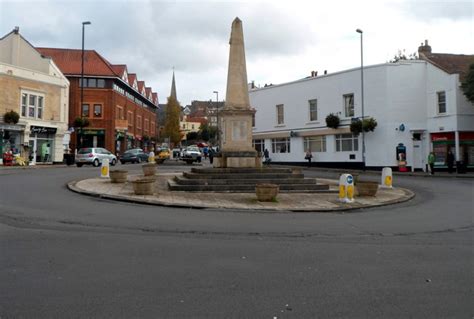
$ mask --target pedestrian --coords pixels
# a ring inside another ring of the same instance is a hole
[[[435,156],[433,152],[429,152],[431,153],[428,156],[428,162],[430,169],[430,174],[433,175],[434,175],[435,172],[434,171]]]
[[[306,152],[305,157],[306,160],[308,160],[308,168],[311,167],[312,156],[312,152],[308,149]]]
[[[213,150],[212,146],[210,146],[208,152],[210,164],[213,164],[214,152],[214,148]]]
[[[454,155],[450,149],[447,155],[447,161],[448,171],[449,173],[453,173],[454,161]]]
[[[269,156],[269,152],[268,149],[265,149],[264,152],[265,164],[269,164],[270,160]]]

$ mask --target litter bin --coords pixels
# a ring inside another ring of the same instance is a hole
[[[466,172],[466,165],[464,161],[458,161],[456,162],[457,172],[459,174],[465,174]]]
[[[64,162],[69,166],[74,164],[74,154],[64,154]]]

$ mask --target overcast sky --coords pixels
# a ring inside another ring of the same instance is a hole
[[[282,1],[171,1],[143,0],[131,1],[109,0],[28,0],[0,0],[0,31],[1,37],[18,25],[22,35],[34,45],[40,47],[81,48],[82,21],[91,21],[92,25],[86,26],[86,49],[94,49],[114,64],[126,64],[130,73],[135,73],[159,94],[160,103],[165,103],[170,91],[173,65],[175,69],[178,99],[183,106],[194,100],[216,100],[213,91],[219,91],[219,100],[225,98],[230,29],[232,21],[237,15],[243,22],[248,79],[260,85],[289,82],[308,76],[312,70],[334,72],[360,66],[360,35],[355,31],[358,27],[364,31],[364,64],[369,65],[387,62],[400,50],[405,49],[407,54],[415,52],[422,41],[428,39],[434,53],[474,54],[474,0],[459,0],[428,1],[424,0],[372,1],[355,0],[301,1],[292,0]]]

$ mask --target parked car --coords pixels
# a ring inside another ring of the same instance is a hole
[[[142,149],[138,148],[134,149],[130,149],[124,152],[120,157],[120,162],[123,164],[130,162],[131,163],[136,163],[147,162],[149,154],[144,152]]]
[[[202,158],[202,154],[198,146],[188,146],[183,152],[181,159],[182,160],[186,162],[188,164],[193,164],[191,163],[196,162],[200,163]]]
[[[92,165],[96,167],[101,166],[103,159],[108,159],[111,166],[114,166],[117,162],[117,157],[109,151],[104,148],[80,148],[75,158],[76,166],[81,167],[84,165]]]
[[[157,149],[155,157],[156,162],[161,163],[163,163],[165,160],[170,158],[170,152],[169,148],[165,147],[162,147]]]

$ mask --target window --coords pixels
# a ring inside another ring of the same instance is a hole
[[[142,120],[142,117],[138,115],[137,114],[136,121],[136,127],[139,129],[143,128],[142,127],[142,122],[141,124]]]
[[[89,104],[84,104],[82,105],[81,116],[84,117],[89,117]]]
[[[358,151],[358,136],[351,134],[338,134],[334,137],[336,137],[336,151],[338,152],[353,151]]]
[[[89,79],[88,80],[88,85],[86,86],[91,87],[97,87],[97,79],[93,78]]]
[[[116,119],[123,120],[124,118],[124,112],[123,107],[119,106],[117,106],[116,109]]]
[[[94,104],[94,117],[98,118],[102,117],[102,105],[100,104]]]
[[[257,139],[253,140],[253,145],[256,151],[262,154],[264,150],[265,142],[264,144],[265,140],[263,139]]]
[[[272,139],[272,153],[290,153],[290,139],[288,138],[281,138],[277,139]]]
[[[186,129],[186,124],[182,124],[182,128],[185,129]]]
[[[317,99],[313,99],[308,101],[309,105],[309,120],[312,121],[317,121]]]
[[[444,91],[441,92],[437,92],[438,113],[438,114],[442,114],[446,113],[446,95]]]
[[[144,122],[144,129],[147,133],[149,130],[149,119],[145,119]]]
[[[127,114],[128,127],[131,128],[133,127],[133,112],[130,112],[130,110]]]
[[[312,136],[310,137],[305,137],[304,140],[304,149],[305,151],[309,149],[312,152],[326,152],[326,136]]]
[[[153,135],[155,134],[155,130],[156,124],[154,121],[151,121],[151,134]]]
[[[252,127],[255,127],[256,123],[256,115],[254,112],[252,115]]]
[[[105,80],[103,79],[98,79],[97,82],[97,87],[101,88],[105,88]]]
[[[104,88],[105,86],[105,79],[89,78],[83,78],[83,87],[92,88]],[[81,81],[79,81],[79,87],[81,87]],[[115,87],[114,88],[115,90]]]
[[[34,93],[22,92],[21,97],[21,116],[31,118],[42,119],[43,117],[44,96]]]
[[[195,125],[193,123],[192,125],[192,129],[195,129]]]
[[[278,105],[276,105],[277,119],[277,125],[284,124],[284,105],[282,104]]]
[[[347,94],[343,96],[344,100],[344,111],[345,117],[353,117],[354,115],[354,95],[352,94]]]

